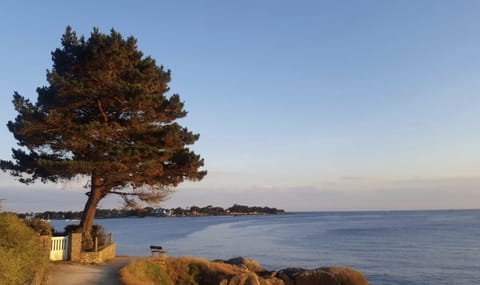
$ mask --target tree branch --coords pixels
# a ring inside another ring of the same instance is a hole
[[[101,113],[105,123],[108,123],[108,118],[106,114],[103,109],[101,102],[98,98],[97,100],[97,104],[100,112]]]
[[[142,194],[140,193],[130,193],[126,192],[114,191],[110,191],[107,193],[111,194],[109,193],[114,194],[121,195],[124,196],[122,195],[138,196]]]
[[[114,98],[117,102],[123,106],[124,104],[125,106],[125,102],[121,100],[118,96],[114,96]]]

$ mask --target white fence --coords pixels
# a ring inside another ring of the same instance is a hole
[[[68,240],[69,240],[68,236],[64,236],[66,237],[52,237],[51,240],[50,261],[51,260],[55,261],[60,260],[67,260],[68,258]]]

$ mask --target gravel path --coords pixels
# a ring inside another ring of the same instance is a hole
[[[55,262],[50,271],[48,279],[47,285],[83,285],[87,284],[92,285],[122,285],[119,279],[119,270],[135,258],[136,257],[117,257],[102,265],[84,265],[68,262]]]

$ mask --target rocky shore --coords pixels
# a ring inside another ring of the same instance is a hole
[[[313,285],[368,285],[367,279],[359,272],[350,268],[342,267],[325,267],[314,269],[293,268],[288,268],[277,271],[268,271],[261,267],[256,261],[242,257],[238,257],[225,261],[215,261],[235,265],[248,271],[244,274],[240,274],[219,284],[232,285]]]

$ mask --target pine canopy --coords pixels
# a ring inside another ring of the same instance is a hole
[[[175,121],[188,115],[178,94],[167,96],[170,71],[156,65],[155,60],[142,54],[137,48],[136,41],[133,37],[124,38],[113,29],[109,34],[101,34],[98,29],[94,29],[89,38],[80,37],[68,26],[59,48],[52,52],[53,68],[47,71],[48,85],[37,89],[38,97],[35,104],[15,92],[12,102],[18,114],[14,121],[8,121],[8,129],[13,133],[20,147],[13,150],[13,161],[1,161],[0,166],[23,182],[67,180],[79,175],[92,176],[92,187],[98,187],[102,198],[110,193],[120,194],[128,192],[145,201],[153,201],[164,198],[166,192],[186,180],[201,180],[207,171],[200,170],[204,163],[201,157],[188,148],[200,138]]]

